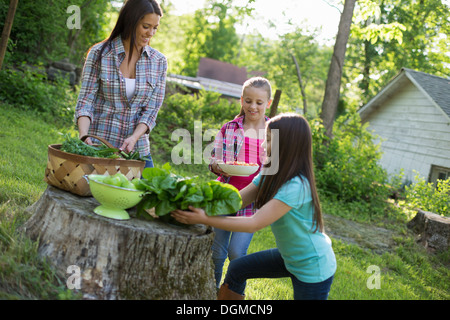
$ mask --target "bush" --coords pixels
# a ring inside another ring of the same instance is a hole
[[[444,216],[450,216],[450,179],[444,180],[437,180],[436,184],[430,182],[428,183],[417,172],[413,184],[405,187],[406,201],[412,210],[417,208],[426,211],[432,212]]]
[[[372,134],[367,131],[367,125],[362,125],[359,116],[355,111],[338,118],[334,125],[334,137],[330,140],[325,136],[323,127],[319,121],[315,121],[312,126],[314,137],[314,156],[316,168],[316,178],[318,187],[322,193],[344,202],[361,201],[372,202],[386,199],[389,193],[387,172],[382,168],[378,162],[381,156],[378,145],[374,143]]]
[[[28,111],[36,112],[44,117],[49,117],[64,124],[68,124],[73,120],[74,108],[76,104],[77,95],[67,82],[61,81],[53,83],[46,81],[46,77],[45,70],[37,65],[32,68],[26,67],[22,70],[12,69],[5,69],[0,71],[0,99],[18,108]]]

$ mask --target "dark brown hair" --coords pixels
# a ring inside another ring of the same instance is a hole
[[[130,62],[135,45],[136,29],[139,22],[145,15],[155,13],[161,17],[163,16],[162,10],[158,2],[154,0],[127,0],[121,9],[116,24],[109,37],[105,40],[98,57],[99,64],[101,61],[102,54],[107,47],[110,47],[112,40],[119,36],[123,39],[130,39],[129,56],[129,60]]]
[[[282,186],[291,179],[298,176],[302,180],[306,178],[309,183],[314,208],[313,225],[314,232],[318,231],[323,232],[323,223],[319,197],[317,192],[313,167],[312,152],[312,136],[311,129],[308,122],[303,116],[292,113],[285,113],[277,116],[269,120],[266,125],[267,130],[266,134],[270,135],[273,130],[278,130],[278,157],[271,155],[271,160],[279,162],[277,164],[273,163],[265,164],[266,168],[273,165],[277,165],[278,171],[272,175],[264,175],[264,167],[262,173],[262,180],[255,203],[257,208],[260,208],[274,197],[281,186]],[[271,149],[273,151],[273,143]]]

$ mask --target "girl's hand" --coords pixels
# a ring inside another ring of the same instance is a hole
[[[221,169],[216,160],[214,159],[211,164],[211,168],[216,174],[221,175],[228,177],[229,175]]]
[[[208,217],[203,209],[199,208],[195,208],[191,206],[189,206],[190,211],[176,210],[171,213],[172,218],[173,217],[179,222],[186,224],[207,224],[207,221]]]

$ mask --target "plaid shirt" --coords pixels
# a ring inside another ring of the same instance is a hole
[[[211,154],[213,159],[225,162],[233,161],[237,161],[238,154],[243,146],[245,141],[243,124],[244,116],[240,116],[230,121],[223,125],[215,139],[214,144],[214,148]],[[254,206],[254,202],[248,206],[239,210],[236,214],[238,216],[251,216],[256,212],[256,208]],[[217,180],[226,183],[230,182],[230,177],[227,177],[220,175]],[[214,174],[210,164],[209,168]],[[265,120],[270,120],[266,115]]]
[[[149,46],[145,46],[140,58],[136,65],[136,85],[134,97],[129,101],[126,95],[125,81],[119,69],[121,64],[125,57],[125,51],[121,38],[117,37],[111,43],[111,47],[104,50],[100,65],[96,62],[103,42],[93,46],[88,55],[84,66],[81,87],[75,111],[75,123],[80,116],[88,116],[91,120],[89,134],[100,136],[118,148],[122,145],[123,141],[132,134],[139,123],[145,123],[149,129],[137,142],[135,148],[143,157],[150,153],[149,133],[155,125],[158,112],[164,100],[166,75],[167,71],[167,61],[164,55]]]

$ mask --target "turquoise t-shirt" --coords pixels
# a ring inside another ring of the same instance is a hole
[[[314,233],[313,216],[314,207],[313,205],[309,183],[306,178],[297,176],[285,183],[278,191],[274,198],[283,202],[293,208],[278,220],[271,224],[271,228],[276,240],[277,247],[282,255],[287,270],[294,275],[301,281],[309,283],[315,283],[323,281],[334,275],[336,268],[336,259],[332,247],[330,238],[325,234],[318,231]],[[261,180],[261,173],[252,182],[258,187]]]

